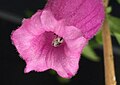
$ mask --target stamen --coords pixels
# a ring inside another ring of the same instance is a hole
[[[52,45],[55,47],[57,47],[63,43],[63,38],[58,36],[59,37],[55,38],[52,42]]]

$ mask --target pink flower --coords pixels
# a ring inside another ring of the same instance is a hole
[[[43,10],[40,10],[29,19],[24,19],[23,22],[22,26],[13,32],[11,38],[13,42],[21,56],[26,62],[25,74],[33,70],[40,72],[44,71],[48,69],[54,69],[61,77],[66,78],[70,78],[76,74],[79,67],[79,61],[82,50],[86,45],[90,39],[94,36],[99,29],[101,25],[104,18],[104,12],[103,7],[102,0],[48,0],[48,2],[46,6]]]

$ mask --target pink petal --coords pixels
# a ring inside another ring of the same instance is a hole
[[[30,72],[28,71],[34,70],[38,72],[44,71],[48,69],[50,69],[50,67],[48,67],[46,59],[48,57],[51,57],[49,56],[48,56],[48,52],[49,52],[52,46],[51,44],[51,40],[53,40],[53,37],[54,33],[47,32],[40,34],[40,35],[33,38],[31,42],[31,47],[30,45],[31,49],[32,47],[33,55],[30,55],[29,54],[28,59],[29,57],[30,56],[32,57],[32,60],[26,62],[27,64],[25,71],[26,72]],[[29,52],[29,49],[28,50]]]
[[[57,53],[56,56],[60,57],[56,59],[58,61],[54,62],[54,67],[53,65],[52,69],[56,70],[59,75],[65,78],[70,78],[76,74],[78,70],[79,66],[80,55],[82,51],[82,50],[85,46],[87,44],[87,40],[83,37],[81,37],[81,38],[73,40],[74,41],[68,41],[66,42],[67,46],[64,47],[64,51],[63,49],[59,50],[60,51],[55,53]],[[81,43],[78,43],[79,42]]]
[[[63,28],[64,24],[64,20],[57,21],[51,12],[52,11],[46,10],[45,9],[42,13],[41,18],[41,22],[44,27],[46,31],[51,31],[56,33],[57,35],[61,36],[65,33],[63,32],[64,30],[64,26]],[[61,28],[62,28],[62,29],[61,30]]]
[[[38,35],[44,32],[45,31],[41,23],[41,21],[40,17],[42,13],[43,12],[39,10],[39,11],[34,14],[30,19],[24,19],[23,22],[24,26],[23,24],[23,29],[26,29],[27,31],[34,35]],[[24,27],[25,27],[26,28],[24,28]]]
[[[37,60],[39,56],[39,50],[40,48],[38,44],[42,44],[41,45],[44,43],[40,42],[40,40],[45,38],[43,37],[40,39],[36,39],[39,38],[40,34],[41,34],[45,31],[44,30],[42,27],[40,19],[41,12],[40,11],[38,12],[34,15],[33,15],[31,19],[28,19],[24,20],[22,26],[18,29],[12,32],[12,34],[11,38],[17,49],[20,54],[21,57],[26,61],[27,65],[25,71],[25,72],[29,72],[30,71],[34,69],[32,68],[40,69],[42,71],[46,70],[47,69],[48,69],[44,63],[45,63],[45,61],[43,57],[41,61],[43,62],[40,62]],[[35,68],[38,67],[42,67],[42,69],[40,68]]]
[[[48,0],[48,2],[46,6],[46,9],[51,10],[51,11],[56,19],[58,20],[65,19],[66,24],[72,26],[74,26],[80,29],[84,36],[88,39],[92,38],[97,32],[100,28],[104,18],[104,10],[102,0]]]

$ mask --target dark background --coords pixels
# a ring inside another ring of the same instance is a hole
[[[57,74],[53,75],[48,71],[47,71],[40,73],[35,72],[31,72],[28,74],[24,74],[23,70],[24,72],[25,63],[19,56],[15,48],[11,43],[10,37],[12,30],[15,30],[20,24],[23,17],[26,17],[26,11],[32,10],[32,12],[36,12],[38,9],[42,9],[46,3],[45,0],[0,0],[0,69],[0,85],[41,85],[64,85],[62,84],[69,85],[105,85],[104,76],[104,71],[103,54],[103,50],[99,48],[96,48],[95,50],[100,57],[101,55],[101,61],[99,62],[94,62],[87,59],[83,57],[81,57],[80,63],[80,67],[78,72],[76,76],[71,79],[70,82],[66,83],[63,83],[58,80],[58,76]],[[120,56],[116,49],[120,47],[114,38],[114,37],[112,39],[114,48],[115,48],[114,53],[115,63],[116,73],[118,84],[116,85],[120,85]],[[113,10],[111,14],[112,15],[118,17],[120,17],[120,5],[117,4],[115,0],[110,0],[110,4],[108,4],[113,6]],[[11,16],[8,16],[9,15]],[[13,16],[15,17],[12,17]]]

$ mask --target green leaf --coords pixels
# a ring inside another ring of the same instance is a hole
[[[64,83],[69,83],[70,81],[70,79],[66,79],[64,78],[58,77],[58,81],[61,83],[66,84]]]
[[[102,31],[99,31],[95,37],[96,40],[98,44],[102,45],[103,44],[102,37]]]
[[[110,28],[110,29],[112,33],[116,38],[119,44],[120,44],[120,18],[115,17],[108,15],[107,16],[108,21]]]
[[[112,12],[112,7],[110,5],[108,8],[107,6],[106,13],[108,14]]]
[[[98,45],[98,43],[97,43],[95,38],[96,37],[92,38],[89,42],[90,47],[92,48],[96,48]]]
[[[48,71],[51,73],[49,74],[56,75],[56,72],[53,70]]]
[[[116,33],[120,33],[120,18],[114,17],[110,15],[107,15],[108,23],[110,27],[111,32],[114,33],[115,32]]]
[[[114,33],[115,36],[119,44],[120,44],[120,33]]]
[[[117,1],[120,5],[120,0],[118,0]]]
[[[29,10],[26,10],[25,12],[25,16],[28,18],[32,16],[33,15],[33,11]]]
[[[83,53],[84,57],[88,59],[96,62],[100,61],[100,57],[98,57],[92,48],[88,45],[84,48],[82,55]]]

